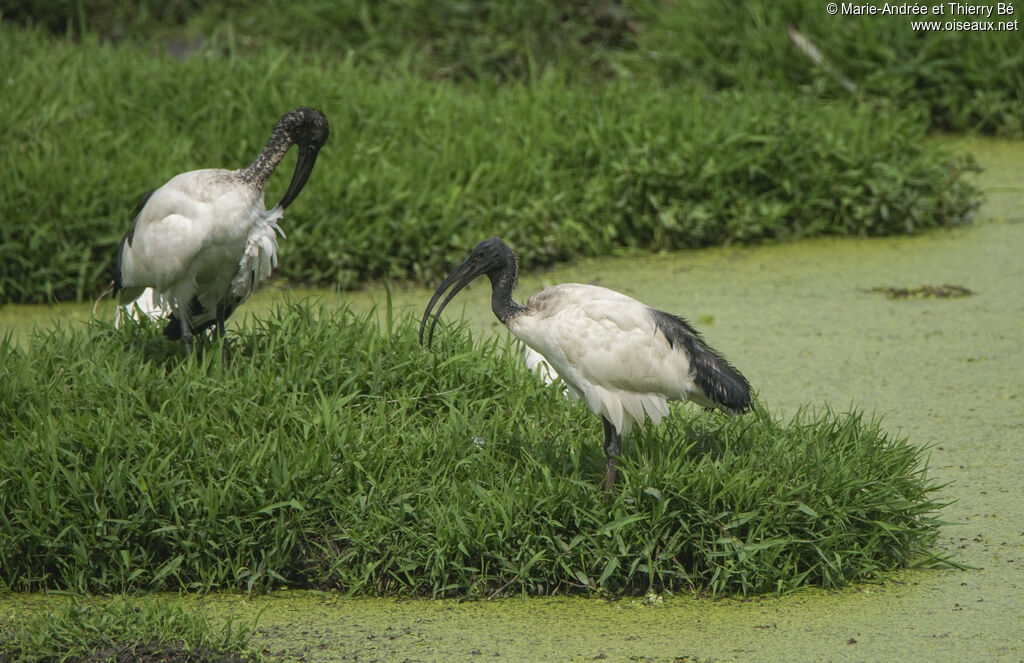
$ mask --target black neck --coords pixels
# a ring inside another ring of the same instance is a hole
[[[249,166],[241,171],[242,178],[251,183],[259,189],[263,189],[271,175],[284,156],[294,143],[283,128],[277,127],[272,134],[266,146]]]
[[[503,324],[507,324],[509,320],[523,312],[525,308],[513,300],[511,294],[517,280],[518,270],[512,251],[508,251],[501,266],[488,272],[492,287],[492,293],[491,304],[493,313]]]

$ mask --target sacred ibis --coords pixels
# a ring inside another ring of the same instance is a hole
[[[193,335],[213,326],[223,337],[225,320],[252,292],[256,284],[268,277],[277,263],[277,233],[284,234],[278,225],[285,209],[296,198],[308,180],[320,150],[330,134],[327,119],[320,111],[299,107],[286,113],[277,123],[264,149],[249,166],[237,170],[205,169],[181,173],[141,199],[131,226],[116,251],[114,289],[122,306],[133,306],[152,317],[171,311],[163,334],[170,339],[181,339],[188,351]],[[265,184],[291,146],[299,146],[295,170],[287,190],[278,204],[268,211],[264,203]]]
[[[429,329],[427,344],[431,347],[433,334],[442,310],[460,290],[480,275],[487,274],[492,286],[491,308],[494,314],[519,340],[542,356],[564,381],[573,397],[583,400],[589,410],[602,418],[605,436],[604,449],[606,456],[605,490],[610,490],[615,480],[617,458],[621,451],[621,438],[650,417],[656,426],[668,413],[668,400],[692,401],[700,405],[736,414],[746,411],[752,403],[751,388],[745,377],[706,343],[691,325],[680,317],[653,308],[620,293],[602,287],[573,283],[550,286],[530,297],[525,306],[513,301],[511,294],[519,272],[513,252],[496,236],[480,242],[465,260],[438,287],[425,310],[419,330],[420,344],[432,309],[447,289],[452,288],[439,306]]]

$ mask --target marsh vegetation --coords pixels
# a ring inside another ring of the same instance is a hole
[[[260,589],[278,586],[329,588],[357,594],[435,596],[545,595],[589,590],[616,595],[704,588],[713,594],[783,592],[808,584],[830,587],[933,559],[927,550],[938,525],[937,485],[926,477],[921,451],[856,413],[808,412],[777,422],[762,408],[741,419],[691,411],[638,435],[623,456],[623,483],[610,500],[599,490],[602,462],[599,427],[586,411],[535,379],[498,340],[476,341],[463,329],[446,330],[443,352],[434,355],[419,348],[414,320],[404,316],[382,330],[373,315],[357,316],[345,310],[318,316],[306,306],[279,310],[236,338],[233,362],[224,367],[217,351],[187,362],[148,325],[128,333],[103,325],[38,334],[27,349],[4,346],[0,478],[1,581],[12,590],[65,589],[93,592],[166,589]]]
[[[831,234],[886,235],[962,223],[978,203],[978,194],[962,177],[974,167],[967,157],[948,153],[923,140],[928,126],[919,111],[888,98],[831,99],[776,85],[725,86],[682,75],[671,81],[632,69],[604,77],[558,57],[520,77],[467,76],[438,80],[406,63],[422,59],[390,51],[381,41],[366,42],[374,57],[341,56],[331,36],[324,26],[349,26],[340,19],[320,24],[297,52],[284,37],[269,33],[259,47],[210,32],[205,47],[182,60],[126,38],[114,44],[88,32],[75,41],[4,20],[0,62],[9,73],[0,103],[0,140],[13,147],[0,155],[4,181],[0,302],[91,300],[111,281],[111,257],[140,195],[186,169],[245,166],[283,110],[302,104],[324,109],[335,129],[301,201],[282,223],[288,235],[278,274],[294,284],[348,288],[384,278],[431,282],[483,236],[499,235],[518,249],[527,270],[582,256],[606,255],[624,246],[660,250]],[[606,41],[569,42],[610,62],[622,53]],[[471,23],[490,37],[505,23],[492,16],[493,23]],[[456,51],[460,33],[454,28],[436,37]],[[413,23],[396,2],[395,26]],[[551,40],[564,29],[560,23],[547,27]],[[539,58],[543,48],[535,44],[523,51]],[[311,20],[297,6],[296,21]],[[660,18],[642,33],[657,32]]]
[[[972,159],[927,139],[933,129],[1021,135],[1024,55],[1018,35],[916,34],[901,24],[846,18],[840,25],[809,1],[733,5],[696,3],[294,3],[286,18],[272,2],[244,12],[233,2],[120,3],[32,3],[0,15],[0,115],[0,179],[0,303],[90,301],[111,278],[111,258],[139,194],[190,168],[244,166],[282,110],[302,104],[324,109],[335,129],[308,188],[283,223],[281,283],[345,289],[387,280],[426,284],[445,272],[481,237],[500,234],[521,253],[525,271],[581,257],[840,235],[892,235],[964,224],[981,201]],[[117,330],[104,321],[45,329],[0,343],[0,585],[5,593],[49,589],[85,593],[319,588],[352,595],[479,598],[570,594],[617,597],[653,592],[748,596],[882,578],[896,569],[959,562],[934,546],[949,498],[928,469],[929,449],[851,407],[810,406],[783,418],[763,402],[747,417],[731,419],[679,406],[663,426],[636,434],[623,454],[619,487],[609,499],[600,492],[600,427],[594,418],[524,372],[507,343],[457,324],[445,327],[439,353],[422,352],[409,314],[384,306],[371,314],[290,304],[260,315],[232,334],[233,360],[223,364],[215,341],[187,360],[149,324]],[[88,602],[49,617],[0,625],[5,650],[36,661],[101,654],[134,645],[236,657],[247,655],[250,630],[226,633],[165,606],[138,609],[135,601],[100,608]],[[818,66],[794,48],[789,25],[825,52],[832,66]]]

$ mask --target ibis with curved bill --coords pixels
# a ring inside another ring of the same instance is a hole
[[[305,185],[329,133],[327,118],[320,111],[303,107],[289,111],[277,123],[264,149],[249,166],[237,170],[205,169],[181,173],[141,199],[130,228],[119,245],[115,259],[114,291],[120,304],[156,318],[171,312],[163,334],[171,340],[181,339],[189,351],[193,335],[213,326],[222,337],[226,318],[248,298],[257,284],[268,277],[277,263],[277,232],[284,236],[277,222]],[[298,145],[298,157],[292,179],[282,199],[270,211],[264,207],[265,184],[291,146]]]
[[[494,314],[521,342],[543,357],[567,386],[573,398],[582,399],[590,411],[602,418],[605,436],[604,449],[606,456],[605,491],[614,486],[617,460],[621,450],[621,438],[649,417],[656,426],[669,411],[668,401],[688,401],[736,415],[749,409],[753,400],[748,379],[703,340],[700,334],[683,318],[650,307],[616,291],[592,285],[569,283],[548,287],[530,297],[524,306],[513,300],[511,294],[519,272],[514,254],[500,238],[492,237],[480,242],[437,288],[422,317],[419,333],[421,345],[432,310],[447,290],[428,329],[427,346],[432,346],[433,334],[442,310],[460,290],[482,274],[489,278],[492,288],[491,307]]]

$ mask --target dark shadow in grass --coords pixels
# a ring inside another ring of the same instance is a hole
[[[164,322],[145,318],[137,321],[128,321],[119,328],[110,323],[96,320],[92,324],[99,329],[99,336],[113,343],[120,343],[128,353],[160,365],[169,370],[185,361],[205,362],[208,352],[213,357],[219,358],[227,354],[226,360],[229,364],[234,353],[236,344],[231,338],[218,336],[211,333],[200,333],[193,337],[190,350],[179,340],[168,340],[163,333]]]
[[[705,411],[696,417],[682,419],[680,424],[685,432],[685,438],[680,441],[680,445],[688,454],[706,456],[717,460],[723,453],[722,435],[729,422],[724,419],[727,415]],[[746,416],[756,416],[752,413]]]
[[[634,434],[624,453],[635,453],[637,442],[633,439],[640,439],[639,445],[665,444],[668,439],[675,443],[672,453],[694,458],[707,457],[712,460],[718,460],[727,452],[742,453],[749,444],[750,429],[771,424],[771,417],[761,404],[756,402],[754,409],[741,415],[730,415],[715,410],[701,409],[689,406],[675,406],[672,413],[657,428],[647,423],[639,434]]]

